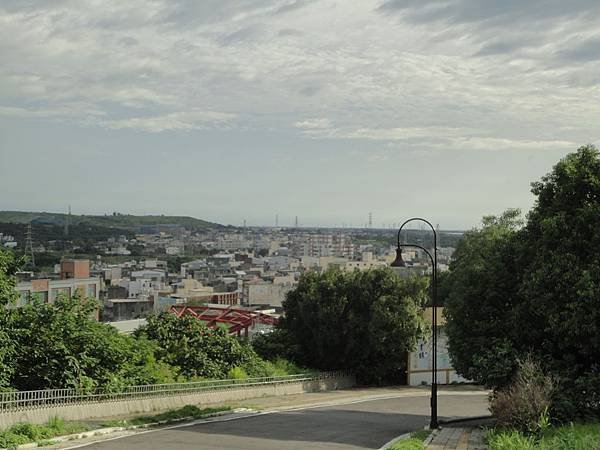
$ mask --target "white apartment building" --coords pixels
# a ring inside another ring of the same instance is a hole
[[[220,250],[235,250],[251,248],[253,246],[251,242],[247,239],[245,235],[231,233],[233,234],[227,234],[221,235],[217,238],[216,243],[214,247]]]
[[[354,255],[354,247],[352,244],[350,236],[342,234],[305,234],[297,237],[302,248],[302,255],[313,257],[327,257],[331,256],[352,258]]]

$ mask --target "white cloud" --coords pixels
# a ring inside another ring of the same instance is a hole
[[[575,142],[562,140],[524,140],[500,138],[480,137],[458,137],[451,139],[451,147],[458,149],[491,150],[565,150],[563,151],[574,150],[579,144]]]
[[[223,124],[235,118],[234,114],[210,111],[193,111],[189,112],[176,112],[159,116],[143,117],[131,117],[126,119],[116,120],[106,120],[101,122],[103,126],[113,129],[136,129],[151,132],[176,131],[186,131],[210,128]]]
[[[328,129],[332,127],[330,120],[326,118],[315,118],[311,119],[308,119],[294,123],[294,127],[304,130],[323,130]]]
[[[159,0],[66,1],[45,3],[7,1],[0,9],[2,65],[0,69],[0,101],[7,106],[1,114],[55,120],[61,116],[77,122],[72,104],[86,105],[79,121],[88,126],[90,114],[109,117],[99,123],[105,127],[137,129],[150,132],[166,130],[187,131],[225,123],[242,129],[279,130],[315,138],[403,141],[420,140],[435,144],[441,138],[467,148],[516,146],[529,149],[544,141],[554,148],[599,134],[600,103],[589,100],[600,96],[600,65],[594,45],[600,18],[584,14],[597,6],[578,0],[574,14],[557,2],[543,14],[547,27],[514,30],[500,25],[518,19],[519,9],[502,9],[493,1],[485,8],[469,9],[470,0],[439,3],[434,12],[414,1],[389,1],[382,10],[380,0],[355,2],[274,0],[221,1]],[[537,9],[523,6],[527,18]],[[493,24],[489,31],[483,26],[488,18]],[[456,9],[441,7],[455,3]]]
[[[0,105],[0,116],[13,117],[27,119],[27,118],[44,119],[81,119],[89,117],[105,116],[105,112],[88,106],[83,104],[64,104],[59,107],[47,108],[28,108],[9,106],[4,106]]]

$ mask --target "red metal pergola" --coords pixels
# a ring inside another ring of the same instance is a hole
[[[207,305],[199,306],[173,305],[169,310],[179,317],[186,315],[190,315],[204,321],[208,327],[215,328],[221,323],[227,325],[229,333],[241,336],[242,332],[247,338],[249,329],[257,324],[274,325],[278,322],[278,318],[265,314],[259,312],[232,306],[226,307],[211,306]]]

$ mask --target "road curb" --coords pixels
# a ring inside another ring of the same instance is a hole
[[[73,441],[93,437],[102,436],[106,436],[117,432],[130,431],[175,423],[199,420],[203,420],[235,413],[240,411],[237,409],[228,411],[221,411],[207,415],[200,419],[192,417],[187,417],[170,420],[166,420],[138,425],[134,425],[123,427],[109,427],[94,429],[89,431],[60,436],[42,440],[48,442],[53,442],[53,445],[64,442]],[[27,450],[37,448],[49,447],[47,445],[40,445],[36,442],[31,442],[13,447],[17,450]],[[10,450],[1,447],[0,450]]]
[[[466,423],[473,421],[491,419],[495,418],[491,415],[486,415],[484,416],[480,416],[465,418],[454,419],[444,420],[439,420],[439,424],[442,425]]]

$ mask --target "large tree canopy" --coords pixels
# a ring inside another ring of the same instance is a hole
[[[516,330],[512,327],[506,325],[512,322],[511,309],[513,304],[517,275],[514,256],[515,246],[515,237],[522,223],[519,210],[508,210],[499,217],[491,216],[483,218],[483,228],[469,231],[458,245],[448,274],[445,279],[445,287],[449,292],[444,311],[447,319],[446,330],[449,340],[449,350],[455,369],[465,377],[476,380],[490,386],[503,385],[509,380],[516,364],[513,343],[517,338]]]
[[[174,374],[170,367],[154,358],[155,344],[118,333],[117,328],[95,321],[93,316],[98,306],[93,302],[76,295],[72,298],[60,297],[53,305],[36,301],[11,312],[12,318],[10,329],[16,343],[16,350],[12,363],[15,367],[10,385],[20,390],[72,387],[87,391],[99,388],[108,391],[118,390],[128,385],[170,382],[174,380]]]
[[[452,286],[446,309],[451,354],[456,367],[462,374],[495,387],[502,387],[510,379],[517,358],[530,354],[535,356],[563,382],[559,393],[565,396],[560,402],[561,412],[569,417],[578,414],[599,414],[600,407],[600,154],[593,146],[586,146],[562,159],[541,181],[532,184],[532,191],[537,199],[522,230],[517,223],[504,223],[502,218],[468,234],[457,250],[449,278]]]
[[[427,300],[427,280],[422,278],[401,279],[389,269],[377,269],[366,271],[342,272],[338,270],[329,270],[324,273],[309,272],[302,277],[296,289],[289,293],[284,303],[285,316],[280,322],[278,330],[271,335],[257,340],[256,346],[264,356],[276,356],[283,351],[285,356],[294,358],[298,363],[320,369],[352,369],[363,382],[399,381],[403,379],[406,367],[406,353],[414,348],[418,338],[423,335],[425,329],[421,315],[422,308]]]

